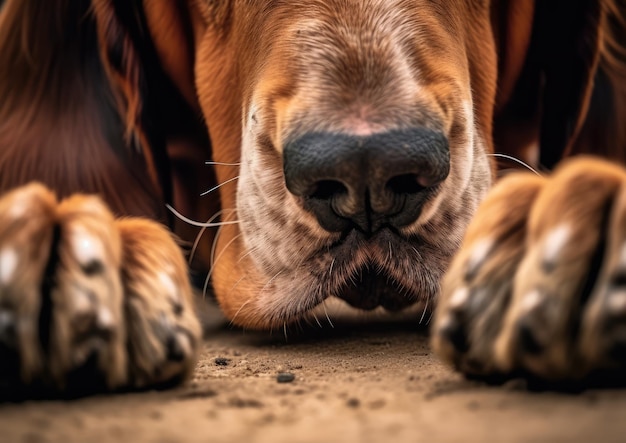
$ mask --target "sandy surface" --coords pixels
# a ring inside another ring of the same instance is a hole
[[[429,352],[426,333],[409,324],[380,324],[367,326],[348,325],[331,327],[299,335],[290,332],[287,341],[282,333],[273,336],[223,328],[213,332],[207,342],[193,380],[186,386],[168,391],[91,397],[67,402],[51,401],[0,405],[0,442],[272,442],[342,442],[531,441],[562,442],[581,441],[626,441],[626,390],[593,390],[574,395],[550,392],[529,392],[519,382],[496,387],[468,381],[441,365]],[[290,383],[277,383],[277,373],[290,372],[296,378]]]

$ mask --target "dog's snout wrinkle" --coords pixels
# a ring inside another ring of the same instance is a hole
[[[313,213],[322,227],[330,232],[342,232],[355,228],[366,233],[373,233],[385,226],[400,228],[414,222],[419,216],[423,205],[429,196],[436,192],[437,186],[447,177],[450,167],[450,158],[448,140],[441,132],[423,128],[403,129],[363,136],[334,133],[310,133],[296,139],[286,145],[283,152],[285,181],[289,192],[302,199],[305,208]]]

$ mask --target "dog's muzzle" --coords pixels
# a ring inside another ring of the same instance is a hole
[[[367,310],[382,306],[388,310],[399,310],[413,303],[416,296],[391,277],[394,270],[394,260],[387,260],[387,254],[402,256],[401,250],[410,240],[402,236],[401,229],[415,222],[419,217],[426,202],[434,195],[451,170],[448,140],[441,132],[420,128],[397,130],[366,136],[324,133],[309,133],[290,142],[284,148],[284,172],[287,189],[299,199],[303,208],[314,215],[322,228],[330,232],[341,233],[341,238],[330,252],[339,263],[350,263],[358,251],[370,257],[365,263],[361,262],[349,282],[336,290],[336,295],[355,307]],[[378,257],[384,249],[385,258]]]

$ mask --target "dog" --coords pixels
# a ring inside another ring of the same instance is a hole
[[[250,329],[273,330],[322,315],[327,298],[363,311],[433,311],[432,348],[445,360],[469,375],[505,374],[521,370],[551,380],[578,379],[597,369],[624,367],[625,319],[623,215],[626,173],[619,165],[626,153],[626,2],[622,0],[438,0],[48,0],[5,0],[0,13],[0,377],[4,384],[66,391],[81,384],[108,389],[176,384],[191,374],[202,338],[187,272],[203,272],[223,312],[233,324]],[[517,159],[548,172],[510,174],[494,183],[510,160]],[[185,258],[182,245],[193,245]]]

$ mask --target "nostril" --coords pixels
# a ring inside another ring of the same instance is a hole
[[[386,184],[386,188],[394,194],[415,194],[423,191],[426,187],[420,184],[420,178],[415,174],[404,174],[391,178]]]
[[[419,216],[423,206],[431,196],[437,193],[439,184],[445,180],[449,172],[450,156],[447,136],[440,132],[418,127],[381,132],[366,136],[338,133],[317,132],[307,133],[287,141],[283,148],[283,167],[285,186],[303,208],[315,216],[321,227],[330,232],[343,232],[356,226],[362,231],[372,233],[384,226],[399,228],[414,222]]]
[[[321,180],[316,183],[312,191],[309,195],[310,198],[321,200],[328,200],[339,195],[348,193],[348,190],[344,184],[338,181],[332,180]]]

